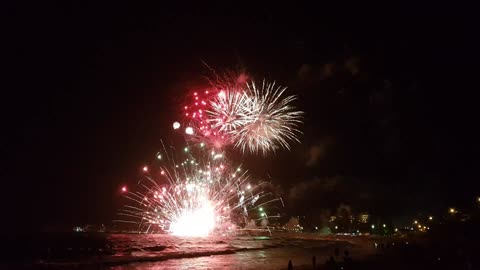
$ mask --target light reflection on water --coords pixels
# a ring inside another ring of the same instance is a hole
[[[294,265],[310,265],[312,256],[317,256],[317,261],[324,260],[332,254],[335,247],[348,248],[351,254],[360,254],[354,249],[362,245],[352,244],[353,238],[343,241],[339,241],[329,237],[322,237],[306,234],[277,234],[273,236],[240,236],[193,238],[177,237],[169,235],[123,234],[77,234],[73,235],[63,235],[45,243],[41,248],[47,253],[38,264],[53,268],[61,266],[65,269],[79,266],[83,269],[102,269],[121,270],[138,269],[142,270],[157,269],[285,269],[289,259],[294,260]]]
[[[145,237],[145,239],[130,239],[127,241],[136,241],[139,246],[144,240],[150,244],[158,244],[160,243],[175,246],[174,251],[170,250],[165,250],[161,251],[166,257],[157,261],[145,262],[133,262],[111,267],[110,270],[129,270],[136,269],[141,270],[182,269],[286,269],[289,260],[291,259],[295,265],[311,265],[311,259],[315,254],[318,262],[325,261],[332,253],[335,246],[343,248],[348,248],[351,252],[355,247],[346,242],[340,242],[323,239],[291,239],[279,237],[255,237],[205,238],[182,239],[169,236],[161,236],[149,238],[153,236],[140,236],[140,238]],[[185,257],[169,259],[169,252],[180,253],[187,255]],[[231,254],[223,254],[209,255],[209,252],[221,251],[226,249],[231,250]],[[151,252],[143,253],[138,251],[135,256],[152,256]],[[188,254],[206,251],[205,253],[189,257]]]
[[[233,254],[223,255],[207,256],[194,258],[176,259],[156,262],[140,263],[135,263],[112,267],[111,270],[141,270],[180,269],[197,269],[201,270],[206,269],[280,269],[285,267],[288,262],[288,256],[285,251],[281,252],[258,250],[257,251],[241,252]],[[298,258],[295,262],[302,263]]]

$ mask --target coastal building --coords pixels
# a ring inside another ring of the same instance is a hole
[[[368,223],[369,217],[369,215],[364,213],[362,215],[361,213],[358,217],[358,219],[359,223],[363,223],[364,224]]]

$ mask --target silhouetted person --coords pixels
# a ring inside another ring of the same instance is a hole
[[[326,264],[326,269],[334,269],[335,265],[335,260],[333,256],[329,256],[331,257],[327,260],[325,266]]]
[[[292,262],[290,259],[288,265],[288,270],[293,270],[293,267]]]
[[[350,265],[353,262],[351,257],[349,256],[349,252],[350,251],[346,250],[344,252],[345,257],[344,255],[344,261],[346,265]]]

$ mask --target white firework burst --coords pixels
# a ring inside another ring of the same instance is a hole
[[[246,106],[244,116],[244,125],[232,132],[234,136],[234,146],[240,149],[244,152],[248,151],[252,153],[257,153],[262,152],[264,155],[281,147],[286,149],[290,149],[289,142],[293,141],[300,142],[298,136],[302,132],[297,128],[302,122],[302,118],[303,112],[296,109],[291,103],[297,99],[293,95],[282,97],[287,88],[263,81],[262,85],[259,87],[253,82],[247,84],[247,89],[248,101]]]
[[[221,90],[216,97],[210,103],[211,107],[208,111],[209,117],[207,121],[211,126],[211,128],[221,133],[231,133],[248,123],[244,122],[249,118],[249,111],[248,106],[249,102],[249,98],[243,89],[229,89],[225,90]]]
[[[232,88],[220,91],[217,97],[210,102],[210,108],[208,111],[208,122],[211,128],[226,138],[237,148],[244,152],[249,152],[255,154],[261,152],[265,155],[269,152],[274,151],[281,147],[286,149],[290,149],[289,143],[293,141],[299,142],[298,135],[301,134],[298,127],[302,122],[302,118],[303,112],[297,110],[292,104],[297,98],[293,95],[282,97],[287,88],[263,81],[262,85],[259,87],[253,82],[248,83],[244,87]]]

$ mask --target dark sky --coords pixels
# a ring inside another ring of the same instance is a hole
[[[469,207],[480,192],[477,169],[479,158],[477,57],[478,50],[475,25],[468,12],[444,9],[433,16],[423,10],[406,9],[362,12],[329,11],[316,7],[243,5],[215,7],[201,5],[167,6],[132,6],[114,3],[100,5],[80,3],[76,5],[24,5],[4,9],[7,28],[4,34],[6,73],[10,87],[2,89],[2,126],[0,150],[6,161],[0,166],[3,188],[2,205],[9,224],[41,227],[82,223],[110,222],[121,203],[119,186],[136,182],[140,167],[156,153],[161,139],[169,136],[180,98],[191,89],[206,84],[204,76],[211,76],[203,61],[217,70],[245,70],[252,78],[275,80],[289,87],[291,92],[300,96],[299,107],[306,112],[301,145],[296,145],[291,152],[280,152],[276,155],[243,159],[258,176],[270,175],[272,181],[282,189],[289,213],[298,214],[300,209],[334,209],[343,202],[356,210],[402,215],[423,211],[441,211],[449,205]]]

